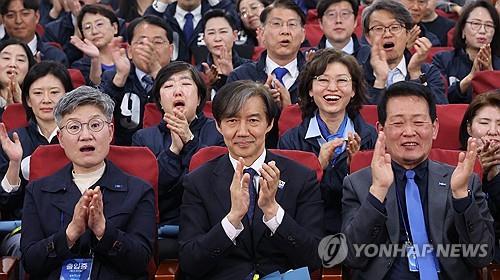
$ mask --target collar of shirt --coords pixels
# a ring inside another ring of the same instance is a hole
[[[287,68],[288,72],[283,78],[283,83],[284,81],[286,89],[290,88],[297,78],[299,74],[298,65],[297,66],[298,61],[297,58],[296,58],[286,65],[283,66],[279,65],[275,62],[268,56],[266,58],[266,67],[265,72],[268,74],[272,74],[273,70],[278,67],[282,67]]]
[[[40,126],[37,125],[38,132],[45,138],[46,138],[49,143],[51,143],[52,139],[57,136],[58,131],[59,133],[59,129],[56,125],[56,127],[49,136],[48,138],[44,136],[44,135],[41,130]]]
[[[351,54],[351,56],[354,52],[354,42],[351,36],[349,42],[340,50],[343,51],[344,53]],[[334,48],[334,47],[327,38],[325,45],[326,48]]]
[[[78,23],[77,21],[77,17],[72,14],[71,13],[71,17],[72,23],[76,30],[77,27],[78,29],[77,25]]]
[[[193,14],[193,29],[194,27],[195,29],[199,22],[202,18],[201,9],[201,3],[199,6],[191,11],[187,11],[183,9],[178,5],[176,7],[175,17],[181,28],[182,29],[184,28],[185,20],[185,16],[188,12],[189,13]]]
[[[5,29],[3,24],[0,24],[0,39],[3,39],[5,36]]]
[[[325,143],[326,143],[326,140],[322,137],[318,122],[316,117],[318,113],[318,111],[317,110],[315,116],[310,119],[308,128],[306,132],[305,139],[314,138],[316,138],[320,146]],[[354,125],[354,124],[350,118],[348,117],[347,123],[344,131],[343,138],[347,138],[348,134],[348,132],[355,132]]]
[[[82,194],[90,187],[96,183],[103,176],[105,169],[106,165],[104,161],[102,166],[103,167],[101,167],[95,171],[89,173],[81,174],[77,174],[73,169],[72,171],[72,175],[74,183],[75,183]]]
[[[31,50],[33,55],[36,55],[37,51],[37,44],[38,42],[36,34],[33,39],[27,44],[30,49]]]
[[[147,73],[143,72],[143,71],[136,67],[135,68],[135,73],[137,77],[141,83],[142,86],[145,87],[145,83],[142,80],[143,77],[147,75]]]
[[[415,173],[415,179],[416,181],[420,181],[425,178],[427,174],[428,160],[429,159],[427,159],[422,162],[412,169]],[[408,170],[394,161],[392,161],[392,167],[393,167],[396,179],[401,182],[406,182],[405,173]]]
[[[399,70],[399,73],[396,74],[393,79],[393,82],[402,81],[404,81],[406,76],[407,76],[407,67],[405,58],[403,55],[403,57],[399,63],[395,68],[390,70],[390,72],[393,72]]]
[[[244,166],[243,170],[247,168],[253,168],[256,172],[257,173],[254,177],[254,187],[255,185],[257,192],[258,190],[258,180],[260,176],[260,170],[265,161],[266,155],[266,149],[264,149],[261,155],[248,167],[249,166]],[[237,159],[234,159],[229,153],[229,158],[232,165],[234,169],[236,169],[237,163]]]

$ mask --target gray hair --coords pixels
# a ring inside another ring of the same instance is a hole
[[[106,117],[107,121],[111,122],[112,120],[114,108],[115,103],[108,95],[103,93],[99,90],[95,88],[88,86],[81,86],[69,92],[62,97],[57,104],[54,111],[54,116],[57,124],[60,128],[62,125],[62,118],[66,115],[71,113],[76,110],[77,107],[85,105],[93,105],[99,108]]]
[[[363,10],[362,17],[363,33],[368,34],[370,26],[370,18],[373,12],[377,11],[382,10],[386,11],[390,13],[395,17],[396,21],[403,25],[408,31],[414,26],[412,17],[410,13],[403,4],[397,1],[391,0],[375,0],[371,5],[367,7]]]

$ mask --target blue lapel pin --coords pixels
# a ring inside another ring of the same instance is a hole
[[[278,188],[281,189],[283,189],[285,185],[285,182],[281,180],[279,180]]]

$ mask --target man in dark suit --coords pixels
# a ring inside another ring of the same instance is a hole
[[[298,102],[297,83],[298,76],[306,61],[305,57],[300,50],[301,45],[305,39],[305,31],[304,27],[306,18],[302,11],[293,0],[276,0],[262,11],[260,18],[262,24],[264,45],[267,49],[261,55],[259,61],[255,63],[247,63],[240,66],[233,71],[228,78],[227,83],[238,80],[248,80],[259,81],[266,84],[272,89],[273,95],[281,108]]]
[[[422,85],[412,82],[400,82],[390,86],[378,107],[379,122],[378,126],[379,134],[370,168],[366,168],[345,178],[343,189],[343,219],[342,232],[346,235],[349,249],[346,264],[353,268],[353,279],[475,279],[477,269],[488,265],[492,259],[494,241],[493,222],[477,175],[472,173],[477,153],[477,145],[474,138],[469,139],[466,153],[461,153],[456,168],[428,159],[432,144],[438,133],[438,122],[436,118],[436,106],[429,89]],[[355,247],[362,244],[391,245],[401,248],[400,254],[384,256],[370,256],[364,251],[357,252]],[[467,254],[468,249],[477,249],[476,254]],[[458,251],[450,252],[456,245],[460,246]],[[417,254],[410,253],[413,248]]]
[[[41,38],[36,34],[36,27],[39,22],[40,17],[39,6],[39,2],[36,0],[8,0],[0,2],[0,11],[7,36],[3,38],[11,37],[15,38],[28,45],[33,54],[34,57],[40,60],[55,60],[67,66],[69,65],[66,55],[63,51],[45,42],[42,42]]]
[[[320,264],[317,249],[322,233],[323,206],[317,180],[313,171],[286,158],[273,154],[265,149],[265,136],[271,129],[277,110],[267,88],[261,84],[249,81],[239,81],[223,86],[213,101],[213,111],[218,127],[230,152],[208,162],[203,166],[187,175],[184,182],[184,192],[180,223],[180,266],[188,279],[254,279],[255,275],[264,276],[276,271],[283,273],[289,270],[308,266],[310,271],[317,269]]]

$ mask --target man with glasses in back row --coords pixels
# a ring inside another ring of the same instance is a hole
[[[120,46],[119,40],[115,39],[111,42],[114,62],[116,70],[103,72],[100,89],[110,95],[116,103],[114,118],[116,124],[115,141],[116,145],[130,145],[132,141],[132,135],[142,126],[145,104],[152,101],[151,91],[157,74],[162,67],[170,63],[172,48],[172,34],[167,24],[160,17],[150,15],[135,19],[129,24],[127,32],[129,47],[127,51]]]
[[[415,52],[413,56],[407,49],[407,45],[411,38],[411,32],[413,25],[413,20],[409,11],[399,2],[392,0],[376,1],[364,10],[362,22],[364,34],[371,46],[365,46],[360,49],[357,56],[358,62],[363,66],[365,77],[369,86],[368,93],[369,103],[377,104],[382,95],[385,88],[396,82],[406,80],[413,80],[421,83],[429,87],[437,103],[442,104],[448,103],[444,90],[444,84],[441,78],[439,70],[435,66],[424,63],[428,52],[432,45],[426,37],[416,38],[414,44]]]

